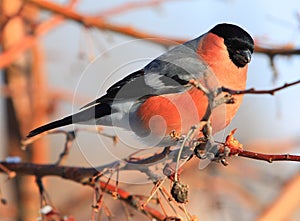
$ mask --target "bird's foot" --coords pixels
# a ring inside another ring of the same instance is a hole
[[[178,141],[182,139],[183,137],[181,133],[175,130],[174,130],[170,132],[169,136],[170,136],[172,140]]]
[[[226,166],[228,165],[228,161],[225,159],[228,157],[237,155],[242,152],[243,152],[243,145],[233,136],[237,129],[233,129],[227,136],[225,140],[225,142],[221,143],[202,142],[196,147],[194,151],[196,156],[201,159],[208,159],[212,161],[222,162],[221,163]]]
[[[235,129],[230,132],[227,136],[224,143],[220,146],[219,151],[219,161],[225,166],[227,166],[229,164],[227,160],[226,161],[226,157],[235,156],[242,152],[243,152],[243,145],[233,136],[237,129],[236,127]]]

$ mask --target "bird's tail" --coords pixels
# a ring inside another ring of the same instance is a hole
[[[103,117],[103,116],[111,114],[111,109],[110,104],[108,104],[104,103],[104,104],[101,103],[77,113],[73,115],[68,116],[64,118],[47,124],[39,127],[31,131],[27,136],[27,138],[29,138],[49,130],[68,125],[75,123],[80,123],[89,122],[90,120],[94,120]]]
[[[69,116],[62,119],[58,120],[55,121],[39,127],[29,132],[29,134],[27,135],[27,139],[28,138],[32,137],[49,130],[64,126],[71,124],[72,124],[72,116]]]

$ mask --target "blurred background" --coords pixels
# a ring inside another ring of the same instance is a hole
[[[20,151],[20,142],[32,128],[77,111],[85,104],[102,95],[113,82],[142,67],[151,60],[169,49],[171,45],[150,41],[146,38],[166,39],[170,42],[192,39],[207,31],[218,23],[224,22],[237,24],[249,32],[259,47],[291,51],[300,47],[300,3],[291,0],[274,2],[270,0],[260,1],[216,0],[208,1],[192,0],[102,1],[82,0],[72,1],[2,0],[0,16],[1,43],[0,66],[1,70],[0,129],[1,160],[5,160],[7,156],[19,156],[22,161],[47,164],[55,162],[63,148],[65,137],[61,135],[49,135],[38,140],[26,151]],[[182,181],[190,186],[189,203],[185,206],[189,212],[200,220],[300,220],[300,182],[299,165],[295,162],[276,162],[272,164],[239,157],[232,157],[227,167],[214,163],[203,166],[198,159],[192,160],[183,167]],[[286,153],[300,154],[299,85],[277,92],[275,96],[265,95],[246,95],[242,106],[232,123],[217,136],[220,141],[234,128],[238,128],[236,136],[247,150],[273,154]],[[293,54],[269,56],[265,51],[253,55],[248,74],[247,88],[270,89],[299,79],[299,51]],[[33,177],[22,176],[8,181],[4,173],[0,178],[1,194],[8,201],[7,205],[0,205],[0,220],[10,221],[21,220],[36,220],[39,215],[39,194]],[[115,146],[110,138],[81,130],[73,144],[65,164],[73,166],[99,166],[127,156],[129,150],[120,143]],[[63,214],[73,216],[75,220],[91,220],[93,193],[91,188],[59,178],[48,177],[43,179],[52,204]],[[147,220],[150,218],[140,214],[134,209],[117,200],[113,200],[111,196],[105,195],[105,210],[99,215],[98,220]],[[139,172],[120,174],[121,187],[131,193],[149,195],[153,185],[144,178],[139,178]],[[89,26],[84,26],[85,17],[94,19]],[[112,134],[109,128],[105,133]]]

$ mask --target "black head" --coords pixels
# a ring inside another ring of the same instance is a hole
[[[219,24],[214,27],[214,28],[210,30],[210,32],[215,34],[224,39],[224,44],[226,45],[229,55],[230,58],[234,64],[238,67],[243,67],[248,63],[250,62],[252,53],[253,53],[254,47],[254,42],[251,36],[244,30],[238,26],[237,25],[222,23],[224,24]]]

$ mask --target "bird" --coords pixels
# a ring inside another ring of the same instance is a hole
[[[204,92],[192,85],[191,81],[199,82],[210,91],[219,87],[224,87],[236,90],[245,90],[248,68],[254,49],[254,41],[250,34],[242,28],[235,24],[221,23],[216,25],[207,32],[196,38],[174,47],[150,62],[142,68],[128,75],[111,86],[104,95],[82,107],[79,112],[41,126],[31,131],[27,136],[29,138],[53,129],[72,124],[90,124],[120,128],[132,132],[145,143],[159,147],[175,145],[174,139],[170,134],[187,134],[191,127],[199,122],[203,117],[209,104],[208,98]],[[236,114],[242,102],[243,95],[234,96],[234,104],[223,104],[212,110],[211,121],[213,133],[220,131],[228,125]],[[221,92],[221,97],[226,92]]]

